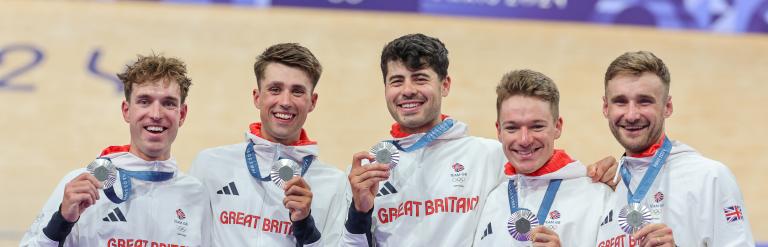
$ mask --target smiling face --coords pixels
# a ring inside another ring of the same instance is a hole
[[[184,122],[187,112],[187,105],[182,103],[179,84],[175,82],[170,82],[166,79],[160,79],[155,81],[135,84],[127,102],[123,100],[122,107],[122,112],[124,119],[129,125],[131,136],[131,147],[130,152],[145,160],[166,160],[170,158],[171,145],[175,139],[179,128]]]
[[[563,121],[560,117],[555,121],[551,109],[550,103],[535,97],[516,95],[504,100],[499,107],[498,140],[502,143],[505,155],[510,163],[514,166],[516,172],[524,174],[532,173],[542,167],[554,153],[554,141],[560,137]]]
[[[671,115],[673,110],[671,98],[666,92],[666,88],[659,77],[652,73],[646,72],[639,75],[628,73],[620,73],[607,82],[603,102],[603,113],[609,123],[610,130],[619,143],[624,147],[628,155],[633,155],[641,153],[659,140],[664,132],[664,120]]]
[[[312,82],[305,72],[297,68],[292,67],[279,63],[269,63],[264,70],[264,76],[259,81],[259,88],[253,90],[254,104],[260,111],[260,118],[262,122],[262,133],[265,139],[287,145],[298,140],[304,123],[309,113],[314,109],[318,95],[313,92]]]
[[[402,131],[409,133],[418,133],[425,132],[440,123],[441,107],[441,98],[448,95],[450,88],[450,77],[447,76],[441,80],[435,71],[429,67],[415,70],[408,69],[401,61],[390,61],[387,65],[387,74],[385,77],[385,98],[389,112],[396,122],[400,124]]]

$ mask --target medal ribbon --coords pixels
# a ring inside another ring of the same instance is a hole
[[[397,149],[405,152],[409,152],[417,150],[424,147],[436,139],[441,135],[448,131],[454,124],[454,120],[449,118],[443,121],[431,129],[415,143],[408,147],[402,147],[397,140],[390,141]]]
[[[543,225],[550,209],[553,203],[554,199],[562,181],[562,179],[552,179],[549,183],[545,194],[537,214],[536,214],[539,224]],[[517,189],[515,184],[511,179],[508,183],[508,195],[510,210],[511,214],[519,210]],[[516,178],[520,180],[520,177]]]
[[[245,157],[247,166],[250,173],[253,177],[259,180],[264,181],[270,181],[271,179],[269,175],[262,177],[260,173],[259,166],[254,149],[253,150],[254,144],[251,140],[246,148]],[[314,155],[308,155],[303,158],[301,170],[301,176],[304,176],[309,167],[314,159]]]
[[[170,179],[174,176],[173,172],[145,171],[133,171],[117,168],[118,173],[120,178],[122,191],[122,197],[117,196],[114,190],[114,186],[104,190],[106,196],[114,203],[119,204],[129,199],[132,185],[131,183],[131,179],[136,179],[144,181],[156,182],[160,182],[165,181]],[[105,157],[99,157],[101,158],[110,160],[106,157]]]
[[[640,203],[649,190],[659,172],[663,166],[671,150],[672,146],[671,142],[666,136],[661,147],[654,156],[646,173],[643,177],[634,194],[631,190],[630,187],[631,174],[626,166],[621,166],[620,172],[621,172],[622,179],[628,190],[628,203]]]

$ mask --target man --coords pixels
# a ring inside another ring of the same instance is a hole
[[[564,150],[554,149],[554,141],[560,137],[564,120],[559,115],[559,92],[554,82],[548,77],[538,72],[527,70],[518,70],[505,74],[497,88],[497,133],[505,154],[509,162],[505,164],[505,174],[508,178],[491,192],[481,214],[479,223],[474,236],[474,246],[561,246],[561,242],[569,246],[592,246],[596,242],[597,227],[600,223],[604,203],[613,190],[604,184],[592,183],[585,166],[570,157]]]
[[[448,52],[441,40],[421,34],[411,34],[396,39],[385,46],[381,56],[381,66],[384,82],[386,104],[391,115],[396,121],[390,132],[394,139],[387,141],[395,144],[399,152],[399,163],[394,170],[387,164],[373,163],[362,167],[362,161],[375,160],[367,151],[355,154],[348,178],[350,183],[352,197],[346,223],[343,243],[347,245],[372,245],[374,241],[379,246],[465,246],[471,245],[479,214],[487,195],[503,178],[504,155],[498,141],[489,139],[467,136],[467,125],[441,113],[441,101],[450,91],[451,79],[448,75]],[[606,169],[612,163],[605,161],[603,166],[593,170],[595,177],[605,180]]]
[[[318,151],[317,143],[311,140],[302,127],[308,115],[315,107],[318,96],[314,91],[322,71],[320,63],[308,49],[297,44],[284,43],[271,46],[260,55],[254,65],[257,86],[253,91],[254,105],[259,109],[261,122],[251,124],[246,134],[246,142],[208,149],[201,152],[193,163],[190,173],[203,181],[211,198],[213,219],[213,246],[336,246],[341,230],[345,205],[344,193],[346,184],[343,173],[317,159]],[[289,169],[280,164],[287,161],[297,162],[293,169]],[[281,176],[286,168],[288,177]]]
[[[625,53],[614,60],[609,66],[605,75],[605,94],[603,98],[603,113],[615,138],[626,149],[620,167],[623,182],[609,203],[599,233],[598,246],[755,246],[746,215],[742,196],[734,177],[727,167],[721,163],[704,157],[692,148],[678,141],[671,141],[664,129],[665,119],[671,116],[673,109],[672,98],[669,94],[670,73],[663,61],[650,52],[642,51]]]
[[[210,219],[207,197],[199,180],[181,173],[171,155],[171,146],[187,115],[187,106],[185,102],[191,83],[184,64],[180,60],[154,55],[140,56],[134,64],[127,66],[126,71],[118,76],[124,84],[125,99],[122,103],[122,115],[130,130],[130,145],[112,146],[105,149],[94,164],[111,164],[116,166],[116,171],[106,165],[91,172],[102,177],[107,173],[111,179],[102,182],[84,169],[75,170],[64,177],[45,205],[40,216],[21,241],[22,246],[207,246]],[[118,180],[115,185],[101,190],[103,183],[109,183]]]

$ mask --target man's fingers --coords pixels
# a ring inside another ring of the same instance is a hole
[[[284,195],[289,196],[302,196],[312,198],[312,193],[309,189],[300,187],[293,185],[295,186],[287,187]]]
[[[283,186],[283,187],[286,191],[290,188],[295,186],[296,187],[303,188],[309,190],[311,190],[310,187],[302,177],[298,176],[294,176],[294,177],[287,181],[286,182]]]
[[[351,183],[353,184],[366,182],[364,181],[375,178],[384,179],[384,180],[388,179],[390,174],[389,170],[383,170],[385,171],[377,170],[371,170],[354,177],[353,176]]]
[[[353,155],[352,166],[353,169],[359,167],[361,167],[361,161],[364,159],[373,160],[374,157],[368,152],[366,151],[362,151],[357,153],[356,153]]]

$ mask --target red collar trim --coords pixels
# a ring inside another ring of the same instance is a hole
[[[528,176],[539,176],[551,173],[556,171],[562,168],[568,164],[574,161],[564,150],[555,149],[553,154],[549,161],[543,166],[537,170],[529,174],[525,174]],[[516,174],[515,170],[511,163],[507,162],[505,165],[505,174],[510,176]]]
[[[399,123],[396,122],[392,124],[391,127],[390,133],[393,138],[403,138],[416,133],[408,133],[403,131]],[[441,120],[445,120],[445,119],[450,116],[443,114],[441,114]]]
[[[110,146],[104,149],[101,154],[100,156],[104,156],[116,153],[125,152],[129,152],[130,150],[130,145],[124,145],[122,146]]]
[[[300,133],[299,140],[298,140],[294,142],[287,145],[290,146],[296,146],[313,145],[317,144],[317,142],[310,140],[307,135],[305,130],[302,128]],[[264,139],[265,139],[262,134],[261,129],[262,125],[261,121],[256,123],[249,124],[250,132],[253,134]]]
[[[629,155],[632,157],[637,158],[642,158],[647,157],[654,156],[657,151],[661,146],[665,138],[665,134],[662,134],[661,138],[654,144],[652,145],[647,149],[641,153],[633,155]]]

